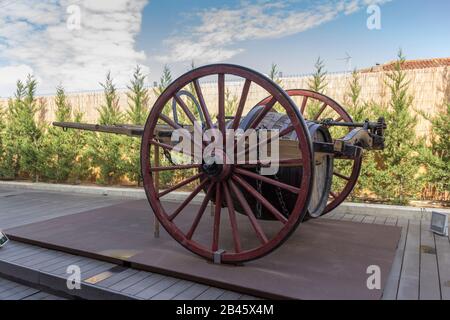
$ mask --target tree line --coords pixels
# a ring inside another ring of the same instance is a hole
[[[376,101],[362,102],[361,97],[361,88],[358,71],[353,72],[347,86],[345,108],[356,122],[384,117],[387,123],[385,150],[365,153],[360,179],[352,195],[353,200],[370,198],[385,202],[405,204],[414,199],[440,200],[448,203],[450,190],[450,103],[448,99],[442,102],[441,111],[432,117],[418,110],[418,116],[413,112],[413,93],[409,92],[409,84],[402,66],[406,58],[400,51],[393,70],[389,72],[385,83],[391,94],[390,102],[385,105]],[[26,80],[17,82],[15,93],[5,106],[0,106],[0,179],[26,179],[43,182],[117,184],[126,180],[137,185],[141,185],[140,160],[140,139],[111,134],[66,130],[49,125],[45,120],[46,102],[36,96],[37,82],[31,75]],[[138,65],[127,88],[128,109],[123,112],[119,107],[119,96],[111,74],[107,74],[101,85],[103,89],[104,103],[98,108],[99,124],[108,125],[123,123],[143,125],[149,112],[149,89],[145,85],[146,77]],[[56,90],[55,105],[55,119],[60,122],[83,122],[83,114],[76,111],[69,102],[65,89],[60,85]],[[323,60],[319,58],[315,65],[315,71],[308,84],[308,89],[324,93],[327,87],[327,74]],[[431,133],[427,140],[414,135],[419,115],[431,121]],[[157,87],[152,90],[159,96],[172,81],[170,69],[166,66]],[[226,90],[226,115],[233,115],[237,108],[238,98]],[[162,172],[160,176],[162,187],[169,182],[183,179],[180,173]],[[277,65],[273,63],[268,76],[283,87]],[[351,168],[348,163],[336,161],[335,165],[343,172],[350,172]],[[162,111],[168,115],[171,111],[169,104]],[[192,112],[198,112],[194,106],[190,105]],[[187,88],[191,93],[195,94],[193,88]],[[338,189],[340,181],[334,181]],[[169,161],[162,155],[162,161]],[[182,113],[178,116],[184,121]]]

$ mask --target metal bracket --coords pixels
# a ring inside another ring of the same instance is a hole
[[[225,250],[221,249],[220,249],[215,252],[214,252],[213,256],[213,260],[214,264],[221,264],[221,257],[224,252],[225,254]]]

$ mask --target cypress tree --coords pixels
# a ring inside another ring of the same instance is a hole
[[[149,105],[149,98],[148,91],[145,87],[145,75],[142,74],[141,68],[137,66],[133,75],[133,77],[128,88],[129,92],[127,93],[128,101],[127,119],[131,124],[138,125],[143,125],[148,115]],[[140,185],[142,178],[140,166],[140,140],[136,138],[129,138],[127,142],[127,151],[128,158],[126,172],[127,170],[127,177],[132,181],[136,181]]]
[[[308,85],[309,90],[320,93],[324,93],[325,90],[328,84],[326,79],[327,75],[327,71],[325,69],[325,63],[319,56],[314,66],[315,70],[313,74],[311,79],[309,80]],[[317,113],[320,109],[321,105],[318,101],[309,101],[306,108],[304,117],[311,120]]]
[[[123,154],[125,144],[124,137],[118,135],[103,133],[94,133],[90,136],[89,143],[89,153],[93,166],[99,169],[98,182],[102,184],[111,184],[119,182],[126,170],[126,166]],[[119,98],[110,71],[106,76],[105,82],[101,83],[104,93],[104,104],[98,109],[99,113],[99,122],[103,125],[113,125],[123,123],[124,116],[120,110],[119,105]]]
[[[400,49],[398,55],[398,59],[394,66],[394,70],[388,73],[386,84],[390,91],[391,95],[391,99],[389,105],[379,109],[374,113],[384,115],[388,128],[385,132],[385,150],[375,153],[375,158],[378,164],[371,184],[374,192],[383,199],[391,199],[396,203],[402,204],[406,203],[417,194],[421,187],[417,180],[419,174],[420,164],[420,159],[417,153],[423,142],[416,138],[415,130],[417,123],[417,116],[413,115],[411,111],[411,107],[413,99],[408,92],[409,82],[406,77],[406,74],[402,67],[405,61],[405,57]]]

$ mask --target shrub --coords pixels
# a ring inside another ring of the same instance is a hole
[[[30,75],[28,75],[26,82],[18,81],[16,87],[16,92],[13,98],[9,100],[6,115],[7,121],[3,136],[4,138],[3,147],[0,164],[0,177],[15,179],[21,177],[29,177],[36,180],[39,174],[38,169],[38,163],[39,143],[42,133],[35,119],[38,111],[38,107],[35,95],[37,84],[36,80]]]
[[[145,76],[143,75],[139,66],[137,66],[130,84],[128,87],[129,93],[127,93],[128,101],[127,119],[131,124],[138,125],[144,125],[149,111],[149,98],[148,91],[145,87]],[[141,140],[136,138],[128,138],[126,145],[127,149],[128,160],[126,163],[126,174],[129,179],[136,182],[140,185],[142,178],[140,166],[140,144]]]
[[[56,182],[65,182],[72,179],[75,183],[83,178],[86,178],[89,172],[89,166],[82,154],[86,141],[85,137],[86,133],[75,130],[65,130],[56,127],[50,126],[41,141],[39,154],[40,156],[39,167],[44,179]],[[64,87],[58,86],[55,101],[56,108],[55,113],[56,122],[71,122],[74,120],[72,114],[72,106],[68,103]],[[80,173],[83,169],[83,174]]]
[[[402,66],[405,60],[402,51],[399,51],[397,60],[394,70],[388,73],[388,79],[386,82],[391,94],[391,100],[388,106],[374,106],[375,113],[385,117],[388,128],[385,132],[385,149],[374,154],[377,164],[376,170],[370,178],[370,185],[372,190],[382,199],[391,199],[396,203],[405,204],[409,199],[414,198],[421,188],[420,184],[417,183],[419,169],[421,164],[417,150],[424,144],[414,135],[417,122],[417,117],[411,113],[411,107],[413,99],[408,93],[409,82],[406,78],[406,73],[403,71]]]
[[[123,156],[126,137],[104,133],[93,133],[88,136],[88,148],[87,153],[92,161],[93,167],[98,168],[99,172],[97,182],[103,184],[111,184],[119,182],[126,170],[126,162]],[[98,109],[99,113],[99,122],[103,125],[113,125],[122,123],[124,116],[119,108],[119,99],[116,88],[110,73],[108,72],[105,83],[100,83],[104,90],[104,95],[105,103]]]

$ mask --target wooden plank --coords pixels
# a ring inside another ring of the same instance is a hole
[[[253,296],[247,295],[243,295],[238,299],[241,300],[261,300],[263,299]]]
[[[144,299],[151,299],[151,298],[165,290],[174,285],[181,280],[175,278],[171,278],[167,277],[167,278],[161,280],[137,294],[137,297]]]
[[[106,262],[95,260],[88,258],[83,258],[75,263],[71,264],[76,266],[80,267],[82,278],[84,274],[93,269],[107,265],[110,267],[114,266],[113,265]],[[70,264],[67,265],[51,273],[59,275],[66,275],[67,273],[67,268]]]
[[[42,252],[41,252],[31,256],[22,258],[23,259],[16,260],[15,263],[25,266],[30,267],[39,263],[41,263],[50,259],[54,258],[58,256],[58,252],[56,251],[51,250],[47,250]]]
[[[41,300],[67,300],[67,299],[53,295],[50,295],[48,296]]]
[[[336,220],[340,220],[346,215],[342,213],[337,213],[332,217],[331,218],[331,219]]]
[[[114,265],[110,263],[104,263],[92,269],[83,271],[82,269],[82,279],[83,281],[90,278],[100,274],[104,272],[106,272],[114,268]]]
[[[178,295],[173,298],[173,300],[192,300],[199,296],[209,288],[208,286],[202,284],[196,283]]]
[[[136,295],[147,288],[160,281],[167,277],[160,274],[151,274],[151,275],[131,286],[122,291],[123,293],[131,295]]]
[[[8,282],[3,283],[0,288],[0,294],[1,294],[10,290],[14,289],[14,288],[19,286],[20,284],[10,281],[6,281]]]
[[[407,236],[404,256],[399,286],[397,299],[402,300],[417,300],[419,297],[420,263],[420,221],[410,220]]]
[[[181,280],[179,281],[168,288],[155,295],[150,299],[155,300],[168,300],[172,299],[185,290],[194,285],[194,282],[189,281],[185,280]]]
[[[386,225],[390,225],[395,226],[397,223],[397,219],[398,221],[397,217],[388,217],[385,223]]]
[[[12,247],[12,245],[16,243],[11,241],[6,245],[6,246],[1,249],[0,250],[0,260],[8,261],[11,258],[19,254],[29,252],[32,250],[37,250],[34,248],[29,247],[31,246],[21,246],[23,247],[18,246]]]
[[[16,293],[12,295],[5,298],[3,299],[6,300],[20,300],[39,292],[39,290],[29,287],[21,291]]]
[[[373,216],[365,216],[363,220],[362,219],[362,223],[366,223],[370,224],[374,223],[375,219],[375,217]]]
[[[239,300],[242,295],[242,294],[236,292],[230,291],[225,291],[224,293],[217,298],[217,300]]]
[[[119,272],[115,273],[109,277],[95,284],[101,287],[107,287],[109,288],[125,279],[126,279],[138,273],[140,271],[133,269],[127,268]]]
[[[85,258],[78,256],[73,256],[60,262],[57,262],[48,266],[43,267],[39,270],[44,272],[53,274],[62,267],[67,268],[67,266],[72,265],[70,264],[75,264],[79,261],[83,260]]]
[[[408,220],[402,220],[398,226],[402,227],[401,235],[392,267],[387,280],[386,283],[382,298],[384,300],[395,300],[397,297],[398,288],[399,284],[402,267],[405,249],[406,243],[406,237],[408,229]]]
[[[42,291],[40,291],[36,293],[24,298],[23,300],[41,300],[51,295],[47,293]]]
[[[342,218],[341,220],[348,221],[352,221],[355,215],[353,214],[345,214]]]
[[[60,255],[54,258],[44,261],[33,266],[33,268],[39,270],[52,265],[63,262],[72,257],[74,256],[65,253],[61,253]]]
[[[376,217],[373,223],[376,224],[385,224],[385,222],[387,218],[385,217],[380,216],[376,216]]]
[[[325,214],[327,215],[321,216],[324,218],[331,218],[335,216],[336,212],[337,211],[332,211],[332,212]]]
[[[139,272],[120,281],[110,287],[109,288],[109,289],[118,291],[122,291],[137,283],[150,276],[152,273],[147,272],[143,271],[139,271]],[[103,284],[99,284],[100,286]]]
[[[11,256],[4,261],[14,262],[19,261],[21,259],[33,256],[44,252],[48,249],[40,248],[37,249],[34,247],[26,251],[23,251],[14,255]]]
[[[361,215],[357,214],[358,215],[355,215],[352,221],[360,223],[363,221],[366,216],[365,215]]]
[[[21,292],[29,288],[29,287],[19,284],[13,287],[8,290],[4,291],[1,293],[0,294],[0,299],[2,300],[13,295]]]
[[[420,279],[420,285],[419,300],[437,300],[441,299],[440,285],[435,242],[433,233],[429,230],[430,224],[425,221],[421,221],[421,236]]]
[[[439,271],[441,292],[442,298],[444,300],[450,300],[450,245],[449,238],[442,236],[435,235],[435,240],[437,252],[437,258]]]
[[[213,287],[209,287],[209,288],[197,297],[196,296],[195,300],[215,300],[219,297],[224,293],[224,290],[222,289],[217,288]]]

